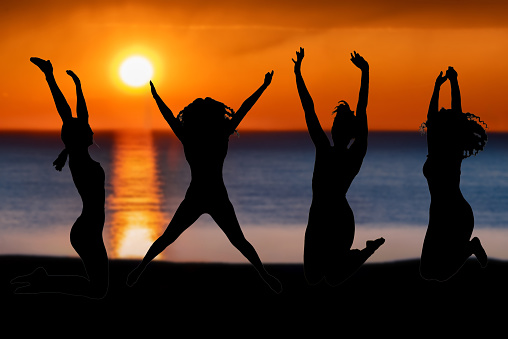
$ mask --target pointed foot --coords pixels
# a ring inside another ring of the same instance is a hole
[[[480,264],[482,268],[486,267],[488,262],[488,258],[486,253],[479,239],[480,238],[475,237],[470,241],[473,248],[473,253],[476,257]]]
[[[9,282],[13,285],[18,285],[15,291],[16,294],[31,293],[37,293],[42,286],[44,286],[46,280],[48,276],[46,271],[43,267],[39,267],[29,274],[16,277]]]
[[[282,291],[282,285],[278,279],[271,275],[267,273],[262,276],[262,277],[265,282],[275,293],[280,294]]]
[[[130,272],[127,278],[126,284],[130,287],[134,286],[138,280],[142,272],[142,271],[138,266],[137,268]]]
[[[31,57],[30,60],[32,63],[39,67],[39,68],[43,73],[48,74],[52,73],[53,72],[53,68],[51,63],[49,60],[45,60],[37,57]]]
[[[378,249],[379,247],[385,243],[385,239],[381,237],[375,240],[370,240],[366,242],[366,244],[367,248],[371,249],[374,251]]]

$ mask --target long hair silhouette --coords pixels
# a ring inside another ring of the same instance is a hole
[[[304,111],[307,127],[316,150],[312,187],[313,194],[305,236],[304,253],[304,268],[305,276],[309,284],[316,284],[323,280],[333,286],[340,284],[354,273],[385,241],[382,237],[368,242],[363,250],[351,249],[355,232],[355,222],[353,213],[346,198],[346,194],[353,180],[359,171],[366,153],[368,132],[366,108],[368,100],[369,74],[369,66],[365,59],[355,52],[351,56],[352,63],[362,71],[361,84],[356,115],[345,101],[340,101],[334,112],[335,116],[331,132],[333,147],[321,126],[316,114],[313,101],[306,87],[301,72],[301,64],[304,57],[304,48],[296,52],[297,60],[293,59],[297,88]]]
[[[60,293],[83,296],[93,298],[101,298],[106,295],[109,283],[109,266],[107,254],[102,235],[105,218],[105,174],[100,164],[92,159],[88,151],[88,147],[93,144],[93,133],[88,121],[89,117],[79,78],[70,69],[66,73],[72,78],[76,86],[77,104],[76,113],[78,117],[73,117],[71,110],[53,75],[53,69],[51,61],[33,57],[29,60],[44,73],[55,103],[58,112],[62,120],[61,138],[65,147],[53,164],[58,171],[62,170],[68,158],[70,171],[75,185],[82,200],[83,206],[82,212],[71,228],[70,237],[71,244],[83,262],[87,276],[69,275],[48,275],[45,269],[40,267],[30,274],[13,279],[11,283],[25,285],[16,289],[16,293]]]
[[[222,103],[209,98],[198,98],[186,107],[175,117],[157,93],[152,82],[150,82],[152,94],[161,113],[183,146],[185,156],[191,171],[191,181],[185,196],[164,233],[154,242],[139,265],[130,273],[127,279],[127,284],[131,286],[136,283],[142,273],[150,262],[168,246],[173,242],[204,213],[208,213],[223,231],[231,242],[254,266],[264,281],[278,294],[281,290],[281,283],[266,271],[254,248],[245,238],[238,222],[233,206],[230,201],[223,179],[223,164],[227,153],[229,137],[272,81],[273,71],[265,75],[264,83],[243,103],[236,113],[230,108]]]
[[[457,72],[450,66],[445,75],[441,71],[436,80],[430,103],[426,122],[421,125],[421,130],[426,131],[428,150],[427,159],[423,167],[423,173],[427,180],[431,198],[429,213],[429,222],[421,253],[420,272],[421,276],[426,279],[443,281],[448,279],[456,273],[470,256],[474,254],[483,268],[487,265],[488,258],[478,238],[471,238],[474,226],[474,217],[472,209],[461,193],[460,186],[461,164],[463,159],[476,154],[484,148],[487,140],[487,136],[485,131],[486,125],[480,118],[470,113],[462,113],[460,92],[457,77]],[[448,79],[451,83],[451,109],[444,109],[438,110],[440,86]]]

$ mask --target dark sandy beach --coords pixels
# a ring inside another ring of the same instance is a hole
[[[242,338],[261,333],[266,337],[286,337],[306,333],[311,337],[317,337],[319,332],[341,338],[343,333],[359,336],[375,333],[411,337],[426,333],[436,337],[450,336],[455,338],[459,333],[472,334],[475,329],[484,332],[501,330],[504,337],[507,314],[508,262],[491,260],[485,270],[474,260],[469,260],[458,273],[449,280],[443,283],[423,280],[418,272],[419,260],[412,260],[380,264],[376,263],[366,264],[341,286],[331,287],[325,285],[309,286],[305,281],[302,264],[268,264],[266,269],[282,281],[284,290],[279,296],[266,287],[252,266],[245,264],[223,264],[175,263],[156,261],[150,264],[138,284],[131,288],[125,285],[126,276],[138,261],[110,260],[110,286],[108,295],[100,300],[56,294],[18,295],[9,281],[14,277],[29,273],[39,266],[45,267],[49,274],[84,274],[80,259],[24,256],[0,256],[0,264],[2,268],[0,275],[3,329],[12,328],[21,332],[36,331],[69,334],[65,337],[74,337],[76,333],[103,333],[112,336],[123,334],[132,335],[137,331],[160,333],[167,337],[191,337],[215,334]]]

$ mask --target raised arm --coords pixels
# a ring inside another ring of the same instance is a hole
[[[50,60],[46,60],[36,57],[31,57],[30,61],[34,64],[45,74],[46,80],[49,86],[56,108],[63,122],[65,122],[72,119],[72,113],[71,109],[66,100],[63,94],[59,88],[56,82],[53,72],[53,67]]]
[[[454,69],[453,67],[448,67],[448,69],[446,73],[446,77],[449,79],[451,88],[451,104],[452,110],[460,112],[462,112],[460,91],[457,78],[457,73]]]
[[[244,101],[240,107],[233,116],[231,120],[231,128],[232,126],[231,134],[235,130],[246,115],[254,105],[266,89],[270,84],[272,80],[273,75],[273,71],[266,73],[263,84],[248,98]]]
[[[434,88],[429,107],[427,118],[427,120],[429,120],[429,116],[433,114],[438,112],[439,108],[439,94],[441,85],[447,80],[447,76],[443,76],[443,72],[441,71],[435,82]]]
[[[322,128],[316,114],[313,101],[307,89],[301,73],[301,64],[304,57],[304,49],[300,47],[300,52],[296,51],[297,60],[292,59],[294,63],[294,70],[298,92],[302,105],[305,114],[305,118],[309,134],[315,146],[329,146],[330,144],[328,138]]]
[[[427,137],[428,155],[434,154],[436,149],[440,146],[434,142],[433,132],[434,128],[431,125],[434,120],[431,116],[438,113],[439,109],[439,94],[441,85],[447,80],[447,76],[443,76],[443,72],[440,72],[439,76],[436,79],[433,92],[429,106],[426,125],[427,125],[427,134],[426,132]]]
[[[88,113],[86,104],[82,90],[81,84],[80,80],[74,72],[70,70],[65,71],[73,79],[76,88],[77,104],[76,110],[77,118],[88,123],[89,114]]]
[[[175,118],[172,112],[163,101],[160,97],[156,91],[154,85],[150,80],[151,92],[156,102],[161,113],[177,137],[182,140],[183,135],[183,131],[182,126],[180,122],[177,118]]]
[[[369,84],[369,65],[367,61],[355,51],[351,55],[351,60],[355,66],[359,68],[362,72],[361,79],[361,84],[358,101],[357,105],[356,116],[358,123],[358,134],[356,140],[360,139],[367,138],[368,130],[367,115],[366,111],[368,102]]]

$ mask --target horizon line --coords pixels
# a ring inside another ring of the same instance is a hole
[[[142,131],[165,132],[172,132],[171,128],[158,128],[135,127],[131,128],[93,128],[94,131],[108,132],[127,131]],[[43,133],[60,132],[60,128],[43,129],[27,128],[24,129],[20,128],[8,128],[4,129],[0,128],[0,133]],[[238,133],[279,133],[302,132],[308,132],[308,129],[256,129],[251,128],[247,129],[239,129]],[[369,129],[369,132],[392,133],[421,133],[418,129]],[[492,130],[487,133],[500,133],[498,134],[508,133],[508,130]],[[330,132],[330,129],[325,129],[325,132]]]

